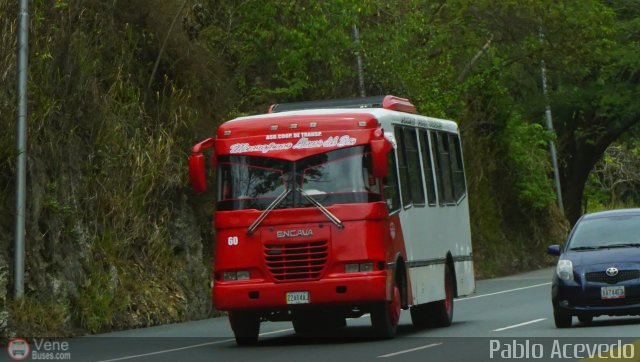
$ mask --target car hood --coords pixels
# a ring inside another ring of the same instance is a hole
[[[628,247],[630,248],[620,248],[604,249],[589,251],[569,251],[563,254],[562,259],[568,259],[572,261],[574,267],[579,266],[586,267],[590,265],[613,264],[640,264],[640,248]]]

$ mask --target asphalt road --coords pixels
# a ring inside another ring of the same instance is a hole
[[[633,361],[640,361],[640,317],[599,317],[589,324],[580,324],[575,317],[571,329],[558,329],[554,326],[550,296],[550,284],[553,268],[501,278],[478,281],[475,295],[455,300],[454,323],[448,328],[417,329],[412,326],[409,312],[403,310],[397,338],[389,340],[379,340],[371,336],[369,316],[348,320],[348,326],[327,337],[306,339],[295,336],[290,322],[262,323],[260,339],[256,346],[237,347],[226,317],[119,332],[69,340],[69,351],[72,361],[270,361],[278,362],[295,361],[426,361],[558,360],[579,360],[589,355],[589,350],[605,352],[613,344],[619,353],[633,351]]]

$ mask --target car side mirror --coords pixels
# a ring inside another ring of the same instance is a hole
[[[555,256],[559,256],[560,254],[560,246],[558,245],[552,245],[547,247],[547,253],[550,255]]]

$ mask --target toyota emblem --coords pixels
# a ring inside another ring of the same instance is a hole
[[[606,275],[610,277],[614,277],[614,276],[618,275],[619,271],[616,267],[610,267],[606,269]]]

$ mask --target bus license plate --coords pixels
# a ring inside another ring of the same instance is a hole
[[[308,291],[299,291],[295,292],[287,292],[286,295],[286,303],[289,304],[306,304],[310,302],[310,298],[309,293]]]
[[[601,287],[601,298],[604,299],[618,299],[625,298],[625,290],[624,286],[608,286],[604,287]]]

